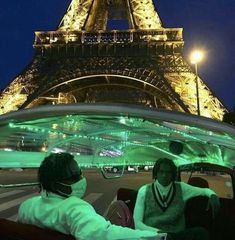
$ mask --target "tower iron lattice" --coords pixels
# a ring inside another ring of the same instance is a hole
[[[36,53],[30,65],[17,77],[9,85],[0,95],[0,114],[22,108],[28,108],[45,104],[109,102],[139,104],[147,106],[197,114],[196,88],[195,84],[196,74],[185,60],[182,53],[184,43],[182,34],[183,28],[164,28],[152,0],[72,0],[56,31],[40,32],[35,32],[35,39],[34,46]],[[221,120],[227,110],[199,76],[198,84],[200,95],[200,111],[203,116]],[[127,30],[107,30],[110,20],[125,20],[129,26]]]

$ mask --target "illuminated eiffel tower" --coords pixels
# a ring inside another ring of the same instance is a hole
[[[25,69],[0,95],[1,113],[26,108],[47,104],[109,102],[139,104],[155,108],[162,108],[197,114],[196,85],[196,76],[194,71],[184,59],[182,55],[183,43],[182,28],[164,28],[156,10],[152,0],[72,0],[70,5],[57,30],[48,32],[36,32],[34,47],[37,53],[30,66]],[[220,120],[227,110],[199,77],[200,109],[201,115]],[[128,25],[128,30],[107,30],[110,23],[117,22],[121,20]]]

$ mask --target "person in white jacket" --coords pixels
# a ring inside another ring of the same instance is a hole
[[[177,167],[171,159],[161,158],[156,161],[153,170],[153,176],[154,182],[143,186],[139,189],[134,210],[134,221],[136,229],[146,230],[150,230],[167,233],[169,238],[173,240],[209,240],[209,234],[206,229],[199,227],[189,228],[185,228],[184,210],[186,201],[191,198],[197,196],[206,196],[210,199],[208,203],[212,210],[214,216],[219,211],[219,200],[215,192],[207,188],[201,188],[192,186],[183,182],[176,182]]]
[[[97,214],[92,206],[87,202],[82,199],[86,190],[86,179],[82,174],[81,170],[71,154],[65,153],[56,154],[52,154],[45,158],[38,170],[38,177],[41,188],[41,195],[33,197],[23,202],[19,208],[18,217],[18,222],[35,225],[39,227],[52,229],[66,234],[70,234],[76,238],[74,239],[84,240],[95,239],[100,240],[135,239],[158,239],[156,230],[136,230],[125,227],[118,226],[112,224],[103,217]]]

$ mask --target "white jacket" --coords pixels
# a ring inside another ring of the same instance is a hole
[[[73,197],[64,198],[56,194],[50,193],[42,192],[41,196],[37,196],[29,199],[22,203],[19,209],[18,218],[18,222],[30,224],[45,228],[56,230],[65,234],[71,234],[77,239],[82,240],[97,239],[106,240],[129,239],[156,239],[157,234],[156,231],[149,231],[135,230],[128,228],[114,225],[96,213],[93,207],[85,201],[77,197],[71,196]]]

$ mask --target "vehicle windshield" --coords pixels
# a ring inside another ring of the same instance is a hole
[[[119,106],[95,105],[79,105],[43,107],[35,108],[8,114],[0,117],[1,122],[0,127],[0,168],[12,168],[19,167],[23,168],[34,167],[38,167],[42,159],[50,152],[68,152],[74,155],[80,166],[88,168],[93,167],[100,168],[106,166],[141,166],[152,165],[158,157],[172,157],[177,165],[195,162],[206,162],[220,164],[231,168],[234,166],[235,132],[234,128],[210,119],[200,118],[190,115],[165,111],[159,111],[143,108],[139,108]],[[182,152],[178,152],[181,147]]]

